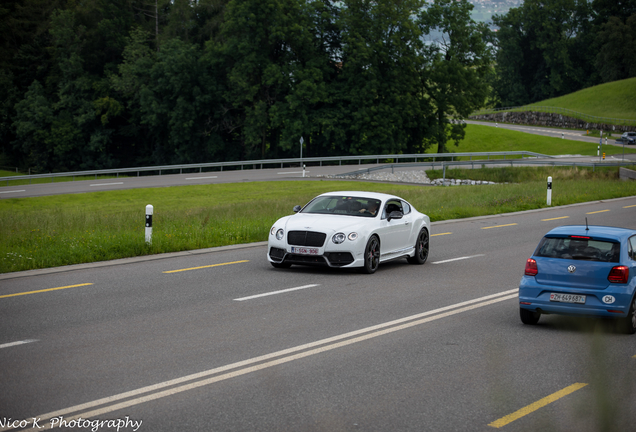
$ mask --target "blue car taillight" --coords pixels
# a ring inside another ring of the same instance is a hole
[[[526,263],[525,270],[525,275],[532,276],[536,276],[538,273],[538,269],[537,264],[535,259],[529,258]]]
[[[609,282],[614,283],[623,283],[621,284],[627,283],[629,275],[629,268],[626,266],[616,266],[611,269],[608,278]]]

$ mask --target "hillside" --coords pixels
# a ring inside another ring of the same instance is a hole
[[[531,105],[558,107],[567,109],[589,115],[600,117],[624,119],[636,119],[636,78],[629,79],[607,83],[585,89],[563,96],[538,102]]]

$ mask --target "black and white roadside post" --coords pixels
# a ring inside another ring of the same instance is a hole
[[[307,165],[303,164],[303,170],[302,175],[304,179],[305,176],[305,172],[306,166]]]
[[[145,226],[145,242],[150,245],[152,242],[152,226],[153,206],[151,205],[147,205],[146,207]]]
[[[552,178],[550,175],[547,180],[547,205],[550,206],[551,206],[552,185]]]

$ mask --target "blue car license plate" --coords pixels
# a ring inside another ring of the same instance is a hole
[[[585,304],[586,300],[586,295],[573,295],[569,294],[551,293],[550,296],[550,301],[554,302],[575,303],[581,304]]]

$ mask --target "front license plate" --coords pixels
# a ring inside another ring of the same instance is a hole
[[[291,252],[296,254],[311,255],[316,255],[320,252],[318,248],[313,248],[295,247],[291,247]]]
[[[550,301],[556,302],[575,303],[584,304],[586,301],[586,296],[582,295],[558,294],[560,293],[551,293],[550,297]]]

